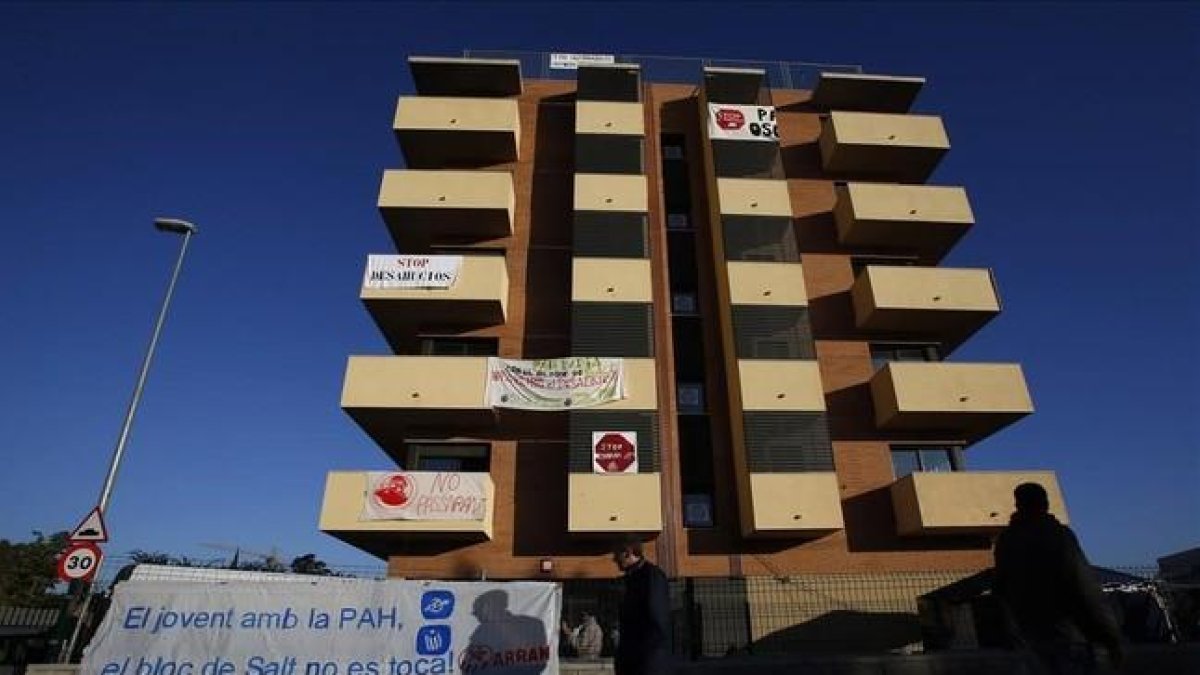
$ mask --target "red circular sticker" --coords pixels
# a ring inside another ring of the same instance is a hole
[[[636,451],[634,445],[622,435],[614,433],[607,433],[602,436],[595,445],[595,462],[607,472],[622,472],[628,469],[636,459]]]
[[[403,507],[409,502],[415,487],[412,481],[405,475],[397,473],[387,477],[373,493],[378,502],[389,507]]]
[[[737,130],[742,128],[745,124],[745,117],[741,111],[734,109],[718,109],[715,117],[717,125],[724,130]]]

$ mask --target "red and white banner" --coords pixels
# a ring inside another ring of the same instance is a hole
[[[709,135],[711,139],[741,140],[777,142],[779,138],[775,108],[770,106],[738,105],[709,103]]]
[[[481,520],[485,517],[487,496],[486,486],[487,474],[459,472],[412,472],[368,472],[365,503],[360,520]]]
[[[602,474],[638,473],[637,450],[637,432],[594,431],[592,435],[593,457],[593,472]]]
[[[380,289],[411,288],[427,288],[446,289],[453,286],[461,269],[463,260],[463,256],[431,255],[369,255],[363,282],[363,288]]]

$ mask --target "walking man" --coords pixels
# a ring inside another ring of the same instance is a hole
[[[624,574],[625,588],[619,611],[620,639],[616,648],[614,667],[616,675],[662,675],[670,672],[670,639],[668,586],[666,576],[658,567],[645,559],[642,542],[636,538],[630,537],[623,540],[613,549],[613,561]]]
[[[1073,532],[1049,513],[1049,501],[1045,489],[1037,483],[1023,483],[1014,490],[1016,511],[1011,517],[1009,526],[999,535],[995,547],[995,592],[1011,619],[1020,637],[1035,655],[1046,673],[1070,675],[1094,673],[1096,665],[1093,643],[1102,643],[1114,664],[1120,664],[1123,654],[1118,627],[1107,610],[1089,564]]]

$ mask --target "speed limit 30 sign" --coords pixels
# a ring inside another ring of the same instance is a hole
[[[58,578],[65,582],[76,581],[89,581],[94,577],[102,559],[102,551],[97,545],[87,542],[72,543],[63,553],[58,562],[57,571]]]

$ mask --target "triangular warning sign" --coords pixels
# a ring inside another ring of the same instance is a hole
[[[108,533],[99,507],[95,507],[72,532],[69,537],[70,542],[108,542]]]

